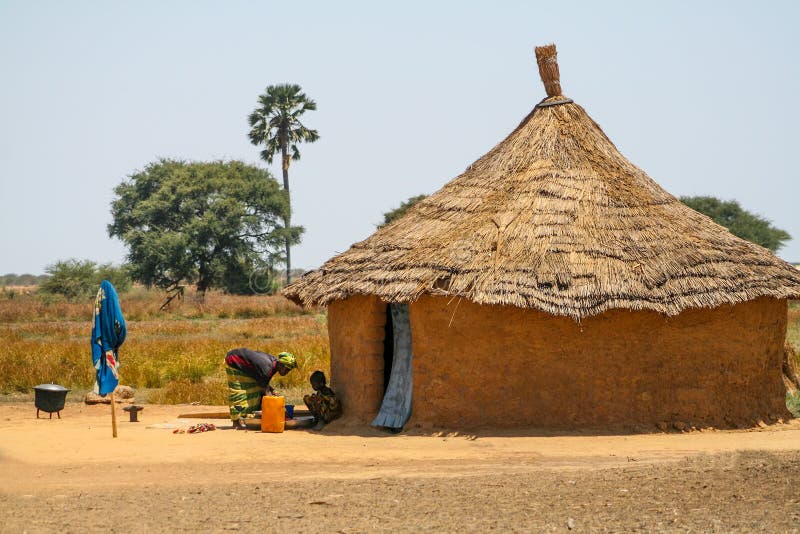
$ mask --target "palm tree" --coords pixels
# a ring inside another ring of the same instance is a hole
[[[317,131],[305,127],[299,120],[300,116],[307,111],[316,109],[316,103],[305,95],[299,85],[293,84],[268,85],[265,93],[258,97],[258,106],[248,117],[250,128],[249,137],[253,145],[266,147],[260,153],[262,159],[271,164],[275,155],[280,151],[282,164],[283,184],[289,206],[284,222],[286,232],[285,247],[286,269],[286,284],[291,283],[290,236],[290,223],[291,209],[289,179],[290,160],[300,160],[298,144],[302,142],[314,142],[320,138]]]

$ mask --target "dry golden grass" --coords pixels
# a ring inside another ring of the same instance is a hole
[[[137,287],[122,296],[126,320],[131,321],[156,318],[175,319],[212,317],[221,318],[241,318],[262,317],[272,315],[299,315],[304,313],[301,308],[282,297],[261,295],[253,296],[236,296],[213,292],[208,292],[203,302],[198,302],[193,293],[189,292],[183,300],[175,300],[166,311],[158,310],[164,301],[164,292]],[[91,321],[94,301],[93,297],[83,302],[71,302],[58,296],[33,294],[16,294],[0,293],[0,323],[32,321]]]
[[[193,382],[188,379],[179,379],[168,382],[165,387],[150,393],[147,401],[157,404],[177,404],[198,403],[204,405],[226,405],[228,401],[227,384],[223,374],[200,382]]]
[[[120,352],[122,383],[154,391],[150,401],[178,403],[197,401],[206,404],[225,404],[227,397],[223,359],[228,350],[243,346],[271,353],[288,351],[298,355],[299,369],[282,378],[274,380],[274,387],[295,390],[307,389],[308,376],[318,368],[329,374],[330,357],[325,315],[306,313],[282,297],[237,297],[211,293],[202,305],[185,301],[171,311],[159,312],[162,294],[140,290],[120,297],[128,325],[128,337]],[[0,393],[26,392],[39,383],[56,382],[72,389],[86,390],[92,387],[94,378],[89,341],[91,326],[91,303],[73,304],[59,301],[51,302],[33,295],[0,300]]]
[[[787,340],[793,347],[798,355],[800,355],[800,301],[790,301],[788,311],[787,334]]]

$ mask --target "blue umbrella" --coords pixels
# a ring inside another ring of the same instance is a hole
[[[118,350],[125,340],[126,334],[126,326],[116,290],[109,281],[104,280],[101,285],[96,298],[94,312],[94,324],[91,335],[92,358],[96,373],[96,383],[95,390],[103,396],[114,391],[119,382],[119,363]]]

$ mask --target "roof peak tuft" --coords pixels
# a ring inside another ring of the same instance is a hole
[[[540,76],[545,88],[548,97],[561,96],[562,92],[560,84],[560,78],[559,69],[557,61],[557,53],[555,43],[543,46],[535,47],[535,52]]]

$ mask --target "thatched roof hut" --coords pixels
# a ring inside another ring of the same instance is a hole
[[[445,299],[450,328],[459,315],[455,308],[459,302],[513,315],[524,323],[545,316],[571,318],[581,332],[591,319],[614,310],[651,311],[663,319],[693,310],[712,310],[766,299],[781,304],[775,313],[785,315],[785,299],[800,297],[800,272],[765,249],[742,239],[680,202],[625,158],[581,106],[561,94],[555,45],[536,48],[537,61],[547,95],[510,135],[441,189],[413,207],[408,213],[285,288],[285,296],[304,305],[328,305],[361,297],[385,303],[415,303],[435,297]],[[414,337],[414,358],[425,350]],[[337,337],[348,332],[330,332],[334,347]],[[532,312],[528,315],[508,311],[512,308]],[[780,366],[773,381],[780,381]],[[414,332],[414,304],[411,321]]]

